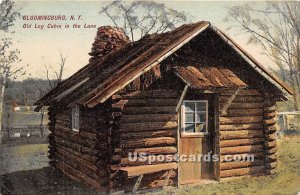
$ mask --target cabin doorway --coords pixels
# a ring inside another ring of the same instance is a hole
[[[214,111],[214,102],[215,96],[212,94],[203,94],[199,95],[193,93],[191,94],[187,94],[187,98],[182,102],[181,109],[179,115],[180,124],[178,141],[179,179],[179,184],[183,185],[184,184],[200,183],[209,180],[214,180],[214,164],[213,160],[214,150],[214,126],[215,122]]]

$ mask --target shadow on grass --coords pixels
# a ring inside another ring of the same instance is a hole
[[[96,191],[70,179],[57,170],[51,167],[47,167],[39,169],[24,171],[20,171],[8,174],[0,175],[0,187],[1,189],[0,194],[4,195],[17,194],[29,194],[33,195],[40,194],[62,194],[66,195],[77,194],[100,194],[96,192]]]

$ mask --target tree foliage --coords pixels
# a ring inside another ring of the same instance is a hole
[[[104,15],[110,19],[114,26],[123,28],[128,36],[129,36],[133,42],[135,38],[140,38],[147,34],[152,33],[159,33],[176,28],[175,27],[179,24],[187,21],[187,14],[168,7],[162,3],[151,1],[122,1],[118,0],[109,3],[101,7],[100,14]]]
[[[229,9],[227,20],[234,21],[236,25],[231,26],[237,28],[242,33],[246,33],[250,35],[248,40],[249,44],[259,44],[263,49],[264,54],[268,56],[278,66],[281,71],[282,78],[291,84],[295,91],[294,100],[295,109],[299,109],[299,103],[300,73],[300,2],[284,1],[286,2],[275,1],[273,2],[265,2],[265,7],[262,9],[256,9],[254,5],[247,4],[240,6],[234,6]]]
[[[13,2],[9,0],[3,0],[0,5],[0,30],[7,31],[8,31],[9,27],[13,26],[14,22],[17,17],[19,17],[20,13],[15,10],[14,7],[14,2]]]

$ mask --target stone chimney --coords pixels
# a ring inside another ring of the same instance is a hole
[[[130,39],[125,35],[124,31],[120,28],[108,26],[102,26],[98,28],[96,37],[94,43],[92,44],[92,48],[90,53],[88,55],[92,56],[89,61],[92,62],[96,60],[99,60],[109,53],[126,44],[130,42]]]

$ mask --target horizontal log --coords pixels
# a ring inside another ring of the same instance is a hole
[[[149,165],[129,167],[124,167],[120,168],[120,170],[125,172],[128,178],[129,177],[138,176],[146,174],[154,173],[156,172],[172,170],[177,169],[178,165],[178,163],[161,163],[163,164]]]
[[[243,103],[245,102],[250,103],[254,103],[261,102],[265,99],[261,96],[246,96],[238,95],[240,96],[236,96],[233,101],[235,103]],[[230,96],[221,96],[219,100],[220,100],[221,103],[225,103],[229,101]]]
[[[124,114],[130,114],[134,115],[141,114],[175,114],[176,112],[176,106],[154,106],[150,107],[125,107],[123,111]]]
[[[273,118],[271,119],[266,119],[264,120],[264,124],[267,126],[272,126],[276,124],[276,120]]]
[[[97,189],[97,190],[101,191],[105,191],[106,189],[105,187],[101,186],[100,181],[97,181],[89,177],[85,174],[75,169],[63,162],[59,161],[55,163],[57,167],[58,168],[65,174],[71,178],[77,181],[82,182],[87,185]]]
[[[262,152],[264,148],[263,145],[250,145],[248,146],[244,146],[232,147],[220,148],[220,154],[236,154],[247,153],[258,152]]]
[[[264,164],[264,160],[260,159],[258,159],[253,162],[225,162],[220,164],[220,169],[223,170],[228,170],[240,168],[252,167],[253,166],[262,165]]]
[[[266,163],[265,165],[266,169],[275,169],[277,166],[277,162],[275,161],[276,162]]]
[[[264,130],[265,134],[272,134],[276,132],[277,130],[277,126],[275,125],[270,126],[266,125],[265,124]]]
[[[147,160],[148,161],[133,160],[126,157],[125,158],[121,158],[120,160],[120,164],[118,165],[123,166],[134,166],[145,165],[149,165],[149,161]],[[176,159],[174,155],[167,155],[159,154],[160,156],[162,155],[164,156],[163,161],[159,160],[156,157],[155,160],[151,160],[151,164],[157,164],[171,162],[176,162]]]
[[[66,155],[59,154],[61,153],[56,152],[55,157],[56,155],[56,159],[63,162],[67,164],[71,167],[79,171],[84,173],[91,178],[95,180],[99,180],[101,178],[97,175],[97,171],[93,171],[88,168],[87,166],[65,154]]]
[[[264,111],[267,112],[273,112],[277,110],[277,109],[275,105],[273,106],[268,107],[270,106],[268,106],[264,107]]]
[[[176,105],[178,101],[177,97],[175,98],[171,98],[173,99],[168,98],[162,99],[137,99],[125,100],[126,102],[126,107],[141,107],[158,106],[176,106]]]
[[[105,150],[109,147],[108,146],[106,142],[101,142],[86,138],[82,138],[77,132],[71,132],[57,131],[56,130],[55,135],[65,140],[67,140],[71,142],[76,143],[85,147],[87,147],[93,149],[98,149]]]
[[[272,141],[277,139],[277,134],[275,133],[271,134],[265,134],[265,136],[268,141]]]
[[[220,142],[220,146],[221,148],[224,147],[242,146],[247,145],[258,144],[263,143],[265,139],[263,138],[254,138],[250,139],[243,139],[227,140],[221,140]]]
[[[122,140],[139,139],[148,138],[165,137],[176,137],[177,135],[177,130],[175,127],[174,129],[158,130],[152,131],[148,131],[137,133],[138,132],[130,133],[124,133],[120,135],[120,139]]]
[[[173,147],[167,146],[169,147],[160,147],[144,148],[129,149],[125,149],[122,151],[126,156],[129,152],[136,153],[145,153],[146,155],[155,154],[153,155],[158,154],[173,154],[177,152],[177,147]]]
[[[273,155],[266,155],[266,159],[265,157],[266,162],[273,162],[277,161],[277,155],[275,154],[271,154]]]
[[[99,155],[99,150],[88,148],[70,141],[62,139],[62,138],[56,136],[54,140],[55,140],[55,145],[58,145],[63,146],[69,148],[70,148],[83,154],[88,154],[94,156],[95,156]]]
[[[272,155],[276,153],[277,152],[277,148],[275,147],[270,149],[269,149],[265,151],[266,155]]]
[[[123,95],[122,94],[122,99],[137,99],[154,98],[175,98],[179,96],[181,92],[180,91],[172,90],[166,90],[160,89],[162,90],[153,90],[137,91],[133,92]]]
[[[70,154],[74,156],[76,156],[81,159],[93,165],[97,164],[95,163],[101,158],[98,158],[98,157],[86,154],[83,154],[77,151],[70,148],[68,148],[58,145],[59,146],[55,146],[55,151],[59,152],[59,153],[63,154],[68,152]]]
[[[105,134],[108,128],[108,124],[100,124],[94,127],[93,126],[89,126],[89,124],[83,124],[85,125],[80,125],[80,129],[79,130],[83,132],[88,132],[98,134],[101,136],[103,136],[103,134]],[[69,126],[64,124],[58,123],[56,123],[55,128],[55,129],[64,131],[69,132],[74,130],[71,129],[71,125]]]
[[[220,125],[220,131],[224,131],[223,130],[227,131],[246,130],[256,130],[263,129],[263,124],[259,123],[250,123],[248,124],[240,124],[224,125]]]
[[[232,124],[240,124],[257,123],[261,123],[263,119],[263,117],[261,116],[247,116],[245,117],[220,117],[220,123],[221,125]]]
[[[233,139],[242,139],[255,138],[264,137],[264,134],[262,130],[240,130],[238,131],[221,131],[220,134],[220,138],[221,140],[226,139],[226,140]]]
[[[245,90],[240,90],[237,95],[240,96],[260,96],[261,98],[262,94],[256,90],[252,89],[249,89]],[[221,92],[221,96],[231,96],[234,92],[233,90],[229,90],[227,91],[223,91]]]
[[[239,109],[227,109],[226,114],[223,116],[262,116],[263,114],[263,110],[261,109],[243,109],[237,108]]]
[[[120,124],[120,131],[127,132],[145,131],[157,130],[172,129],[177,128],[177,122],[147,122],[143,123],[134,123]]]
[[[254,175],[258,173],[264,172],[265,170],[265,166],[263,165],[259,165],[261,166],[256,166],[245,168],[236,169],[228,170],[224,170],[220,172],[220,177],[223,178],[239,176],[248,175]]]
[[[89,169],[90,171],[97,172],[99,170],[98,167],[88,161],[87,161],[79,156],[60,148],[59,147],[56,151],[56,153],[57,153],[67,158],[71,159],[77,163],[82,165]]]
[[[157,138],[150,138],[135,140],[124,140],[120,142],[121,147],[124,148],[139,148],[148,147],[165,146],[169,146],[176,145],[176,139],[171,137],[161,137]]]
[[[265,147],[268,148],[272,148],[276,147],[276,140],[272,141],[265,141]]]
[[[124,115],[121,120],[121,123],[131,123],[148,122],[162,122],[173,121],[177,121],[177,115],[173,114],[140,114],[138,115]]]
[[[267,119],[271,119],[276,117],[277,113],[278,112],[273,111],[275,112],[264,112],[264,117]]]
[[[235,154],[234,153],[232,157],[231,155],[230,158],[231,159],[225,159],[229,157],[227,155],[221,155],[220,158],[220,162],[229,162],[228,160],[234,161],[233,156],[237,156],[237,157],[241,159],[246,159],[243,161],[247,161],[245,160],[250,159],[254,157],[255,161],[257,159],[265,159],[265,155],[264,152],[254,152],[252,153],[247,153]]]
[[[263,108],[264,105],[263,102],[259,102],[261,103],[231,103],[228,108],[229,109],[256,109]],[[224,108],[222,107],[226,104],[222,103],[220,104],[220,108]]]

